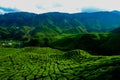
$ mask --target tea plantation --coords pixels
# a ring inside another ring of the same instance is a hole
[[[0,80],[120,80],[120,75],[119,77],[120,71],[120,56],[97,56],[91,55],[85,51],[81,50],[76,50],[68,51],[64,52],[59,50],[46,47],[41,48],[35,47],[27,47],[25,48],[18,49],[14,48],[0,48]]]

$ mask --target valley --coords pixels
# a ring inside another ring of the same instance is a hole
[[[120,45],[120,16],[119,12],[110,11],[112,12],[110,12],[106,11],[101,12],[85,13],[77,13],[73,14],[54,12],[47,13],[41,14],[37,14],[25,12],[20,12],[1,14],[0,17],[0,80],[55,80],[120,80],[120,77],[118,73],[120,72],[120,49],[119,51]]]

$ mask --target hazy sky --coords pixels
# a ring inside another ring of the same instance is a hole
[[[120,0],[0,0],[0,13],[11,12],[20,11],[31,12],[38,13],[53,12],[66,12],[70,13],[85,12],[92,12],[102,10],[110,10],[108,11],[115,10],[120,10]]]

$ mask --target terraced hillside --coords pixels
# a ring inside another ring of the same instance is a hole
[[[118,73],[120,73],[120,56],[95,56],[91,55],[85,51],[81,50],[74,50],[66,52],[61,51],[56,49],[47,48],[47,47],[42,48],[32,47],[28,47],[20,49],[10,48],[0,48],[0,80],[120,80],[120,77]]]

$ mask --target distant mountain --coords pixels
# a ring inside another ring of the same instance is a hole
[[[120,11],[115,10],[113,11],[111,12],[114,13],[115,13],[120,15]]]
[[[107,32],[119,27],[120,25],[120,18],[119,11],[114,11],[110,12],[104,11],[105,12],[101,12],[85,13],[79,13],[71,14],[65,13],[53,12],[41,14],[37,14],[24,12],[8,13],[3,15],[0,15],[0,34],[6,38],[6,36],[14,36],[19,34],[20,35],[24,34],[24,36],[34,34],[38,33],[37,34],[37,35],[43,33],[41,34],[54,35],[65,33],[75,34],[78,33],[96,32]]]
[[[11,13],[0,16],[0,26],[7,27],[15,26],[19,27],[26,26],[34,27],[38,30],[39,28],[39,31],[43,32],[45,30],[49,31],[47,32],[52,31],[58,33],[76,33],[87,32],[83,25],[78,21],[77,21],[73,19],[72,21],[72,16],[71,18],[70,14],[60,13],[56,13],[58,12],[53,13],[39,14],[39,15],[37,14],[22,12],[18,13]]]
[[[111,31],[113,33],[120,33],[120,27],[117,28]]]
[[[79,21],[81,21],[82,24],[86,27],[87,31],[91,31],[89,32],[93,31],[97,32],[98,31],[109,31],[118,27],[119,27],[120,23],[120,15],[117,13],[113,12],[109,12],[105,11],[107,12],[102,12],[88,13],[81,13],[75,14],[77,17]]]
[[[42,14],[36,14],[24,12],[10,13],[3,15],[0,16],[0,26],[8,27],[6,26],[10,27],[14,25],[15,26],[20,26],[18,27],[25,26],[30,26],[42,28],[47,27],[56,31],[57,32],[70,32],[75,31],[75,32],[79,31],[84,32],[85,30],[88,31],[97,31],[95,32],[100,31],[100,32],[103,31],[109,31],[120,26],[120,15],[117,14],[120,13],[120,12],[114,11],[112,12],[102,12],[86,13],[80,13],[72,14],[62,13],[54,12]],[[57,30],[58,29],[60,30]]]

